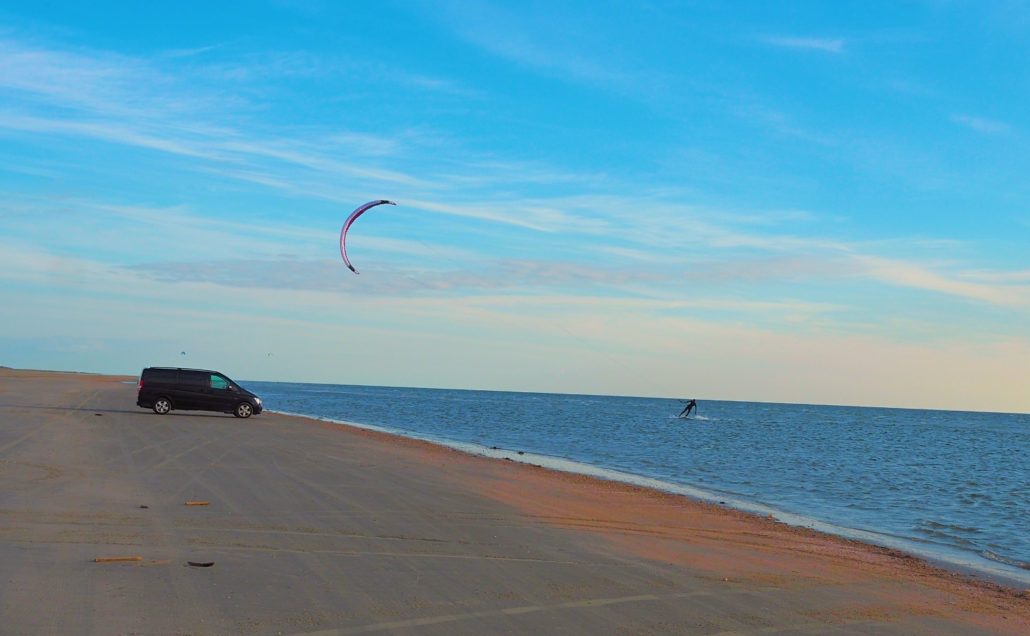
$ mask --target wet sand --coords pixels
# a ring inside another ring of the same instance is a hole
[[[1030,594],[940,570],[904,554],[820,534],[664,493],[459,452],[427,443],[308,419],[267,413],[244,421],[222,414],[176,412],[161,417],[135,406],[135,378],[0,370],[0,631],[4,634],[554,634],[1030,634]]]

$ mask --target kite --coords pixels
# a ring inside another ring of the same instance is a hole
[[[368,210],[376,206],[384,204],[395,205],[397,204],[388,200],[375,200],[364,204],[355,209],[346,220],[342,227],[340,235],[340,250],[343,260],[349,269],[356,274],[359,273],[350,262],[346,252],[346,246],[345,242],[347,233],[353,222],[361,215]]]

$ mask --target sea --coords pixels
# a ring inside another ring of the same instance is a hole
[[[470,453],[513,460],[645,486],[776,518],[783,522],[901,550],[958,571],[1018,587],[1030,586],[1030,415],[994,413],[726,401],[698,399],[698,409],[687,420],[676,417],[685,405],[677,399],[271,382],[243,382],[263,399],[266,409],[379,430],[450,446]]]

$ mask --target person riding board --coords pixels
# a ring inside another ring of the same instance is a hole
[[[695,399],[691,399],[686,405],[684,409],[681,412],[678,417],[689,417],[689,414],[697,408],[697,404]]]

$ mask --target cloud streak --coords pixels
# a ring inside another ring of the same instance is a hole
[[[581,14],[563,15],[560,9],[553,7],[539,16],[526,14],[494,2],[463,2],[448,11],[445,25],[466,42],[488,53],[540,74],[603,90],[616,92],[635,99],[646,99],[669,80],[652,67],[628,62],[613,55],[611,42],[591,36],[591,30],[583,28],[583,21],[590,18]]]
[[[840,38],[798,37],[776,36],[762,38],[762,42],[777,47],[806,51],[813,51],[826,53],[839,54],[844,52],[846,41]]]
[[[512,291],[573,289],[640,297],[669,298],[685,284],[712,291],[728,284],[760,285],[775,282],[827,282],[864,277],[892,285],[1004,308],[1030,310],[1030,287],[1023,274],[980,274],[978,278],[1003,282],[984,282],[944,274],[917,262],[854,254],[807,259],[790,259],[700,264],[684,270],[638,269],[552,261],[495,261],[476,270],[428,270],[424,268],[401,269],[380,261],[375,268],[366,268],[359,286],[354,278],[345,276],[338,262],[295,259],[247,259],[210,262],[158,262],[132,266],[127,269],[163,282],[207,282],[225,286],[279,289],[303,289],[332,292],[346,290],[352,293],[394,295],[412,293],[480,294],[500,290]]]
[[[953,114],[950,118],[951,121],[980,133],[992,135],[1005,133],[1010,131],[1010,126],[1000,121],[964,114]]]
[[[861,267],[865,274],[878,280],[894,285],[949,295],[967,300],[981,302],[1000,307],[1030,309],[1030,285],[991,284],[946,276],[920,264],[901,260],[862,255],[854,255],[854,259]]]

